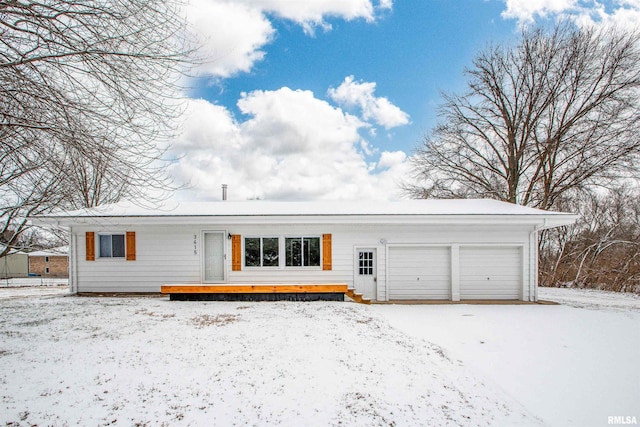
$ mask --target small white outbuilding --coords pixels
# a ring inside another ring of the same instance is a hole
[[[428,299],[447,300],[495,299],[537,301],[538,234],[541,230],[571,224],[578,218],[572,214],[544,211],[492,200],[412,200],[389,202],[311,202],[225,201],[206,203],[181,203],[152,210],[128,203],[37,217],[34,222],[66,227],[70,234],[70,284],[72,292],[159,292],[162,284],[251,284],[346,283],[367,298],[379,301]]]

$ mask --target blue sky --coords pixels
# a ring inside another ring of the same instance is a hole
[[[225,105],[239,113],[235,105],[241,93],[256,90],[276,90],[283,87],[312,90],[316,96],[324,98],[328,88],[339,86],[346,76],[352,75],[358,80],[376,83],[376,93],[385,97],[411,116],[411,124],[392,130],[393,138],[387,138],[384,134],[375,140],[381,145],[410,151],[420,139],[425,130],[435,123],[435,108],[439,101],[439,90],[462,90],[464,85],[463,71],[475,53],[489,42],[513,39],[518,32],[513,20],[499,19],[505,4],[495,1],[412,0],[395,3],[392,11],[381,13],[374,24],[360,18],[349,22],[337,18],[327,19],[333,28],[328,31],[318,29],[313,36],[306,35],[301,27],[279,18],[273,21],[277,33],[273,42],[264,48],[265,59],[255,64],[252,71],[219,81],[215,86],[207,85],[207,78],[203,79],[194,95]]]
[[[374,0],[301,0],[193,0],[187,16],[203,45],[204,64],[197,71],[201,77],[194,80],[182,133],[175,143],[172,154],[181,158],[169,169],[179,183],[189,183],[189,189],[178,193],[178,199],[213,200],[220,197],[220,184],[228,184],[231,199],[390,199],[402,197],[397,185],[409,175],[408,159],[427,131],[436,124],[440,92],[462,92],[465,86],[464,68],[470,66],[474,55],[491,43],[515,43],[521,26],[551,22],[568,17],[583,26],[615,21],[627,26],[640,21],[640,0],[618,0],[606,2],[571,0]]]

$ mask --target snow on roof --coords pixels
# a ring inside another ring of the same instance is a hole
[[[574,214],[546,211],[488,199],[424,199],[426,200],[376,201],[324,201],[302,202],[259,201],[171,202],[155,208],[150,208],[127,202],[68,212],[62,212],[30,218],[32,223],[58,227],[103,223],[115,224],[119,223],[188,224],[196,221],[209,224],[226,224],[237,221],[256,224],[263,224],[276,222],[287,223],[311,222],[320,223],[462,223],[470,224],[481,223],[514,223],[531,224],[540,229],[572,224],[578,218]]]
[[[17,255],[28,255],[24,252],[19,250],[16,250],[18,251],[10,249],[9,253],[7,254],[8,256]],[[0,244],[0,253],[1,253],[6,249],[6,245]]]
[[[408,200],[384,202],[374,201],[334,201],[288,202],[254,200],[250,201],[184,202],[167,203],[159,208],[148,208],[129,202],[124,202],[87,209],[41,216],[45,218],[122,217],[179,217],[202,216],[293,216],[301,215],[310,216],[379,215],[536,215],[542,216],[571,215],[565,213],[546,211],[489,199],[426,199],[422,200]]]
[[[67,246],[63,246],[61,247],[48,249],[35,251],[28,253],[29,256],[67,256],[69,251],[69,247]]]

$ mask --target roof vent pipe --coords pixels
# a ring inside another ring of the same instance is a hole
[[[227,200],[227,184],[222,184],[222,200],[225,201]]]

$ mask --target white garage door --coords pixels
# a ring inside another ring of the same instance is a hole
[[[460,299],[517,299],[521,298],[522,280],[522,263],[521,248],[517,247],[460,247],[460,256],[459,260],[460,270]]]
[[[449,247],[390,247],[389,251],[388,268],[388,296],[390,300],[415,299],[450,299],[450,278],[451,274],[450,251]]]

